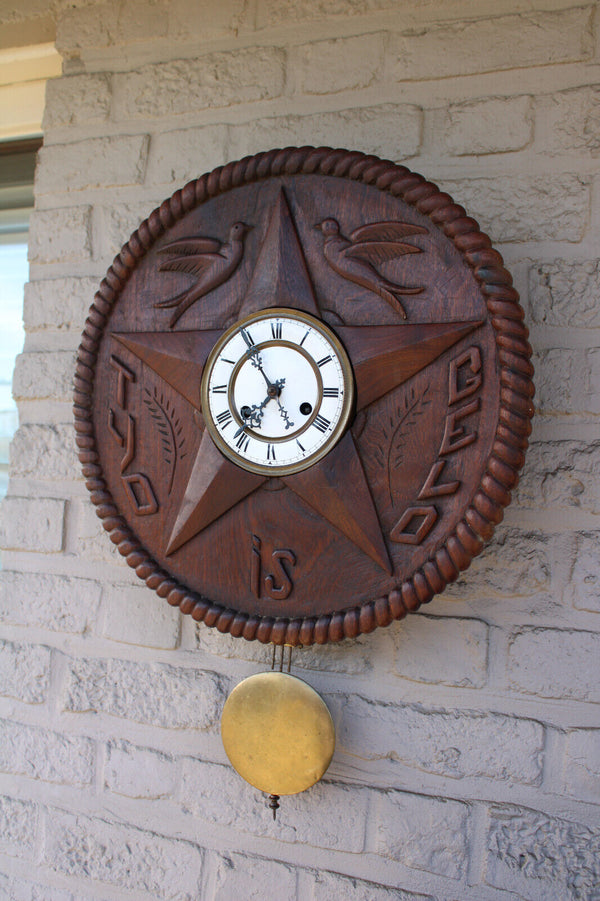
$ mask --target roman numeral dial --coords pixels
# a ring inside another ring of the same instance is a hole
[[[323,457],[338,443],[348,424],[353,402],[353,378],[349,359],[340,340],[326,324],[307,313],[289,308],[272,308],[250,315],[227,330],[215,344],[204,369],[201,388],[202,406],[208,430],[220,451],[244,470],[262,475],[288,475],[307,469]]]

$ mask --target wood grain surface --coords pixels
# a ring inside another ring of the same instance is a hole
[[[81,462],[99,517],[131,567],[160,595],[195,618],[239,637],[290,644],[335,641],[386,625],[429,600],[469,565],[502,517],[524,459],[532,414],[533,372],[521,307],[500,255],[458,204],[404,167],[349,151],[291,149],[257,155],[214,171],[177,192],[139,226],[110,268],[92,305],[81,342],[75,379],[75,422]],[[224,330],[251,312],[286,306],[321,318],[343,343],[352,364],[357,399],[349,428],[325,458],[301,472],[276,479],[248,472],[221,456],[205,427],[200,396],[201,375],[211,349]]]

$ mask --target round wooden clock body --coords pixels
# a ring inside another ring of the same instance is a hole
[[[264,153],[214,171],[178,191],[140,226],[115,260],[95,297],[82,339],[76,372],[75,415],[81,463],[99,516],[123,555],[150,587],[182,611],[235,636],[290,644],[335,641],[386,625],[429,600],[467,567],[499,522],[523,462],[532,412],[531,353],[516,290],[488,238],[450,197],[404,167],[352,152],[304,148]]]

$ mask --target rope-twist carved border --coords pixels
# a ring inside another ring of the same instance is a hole
[[[449,195],[406,167],[357,152],[327,148],[302,147],[267,151],[218,168],[185,185],[144,220],[118,254],[101,283],[87,318],[78,354],[74,382],[74,414],[80,463],[97,513],[119,551],[151,589],[187,615],[232,636],[278,644],[307,645],[352,638],[399,619],[432,599],[469,566],[502,518],[524,461],[533,413],[533,369],[528,334],[518,296],[502,258],[476,223]],[[498,425],[484,476],[460,522],[433,556],[408,579],[387,595],[350,609],[320,616],[290,619],[250,615],[223,607],[186,588],[164,571],[140,543],[119,512],[105,482],[96,447],[92,417],[93,382],[98,349],[110,311],[136,265],[157,239],[185,214],[212,197],[242,185],[276,175],[314,174],[353,179],[399,197],[430,218],[453,242],[469,264],[484,296],[496,338],[500,367],[500,403]]]

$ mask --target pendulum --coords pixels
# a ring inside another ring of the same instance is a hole
[[[276,649],[274,644],[272,670],[248,677],[236,686],[226,701],[221,718],[221,732],[224,748],[233,767],[244,780],[269,795],[269,806],[275,819],[281,795],[290,795],[304,791],[320,780],[329,766],[335,747],[335,730],[329,710],[320,695],[304,681],[290,674],[292,649],[290,645],[287,672],[282,671],[285,650],[282,645],[279,669],[275,670],[275,657]]]

